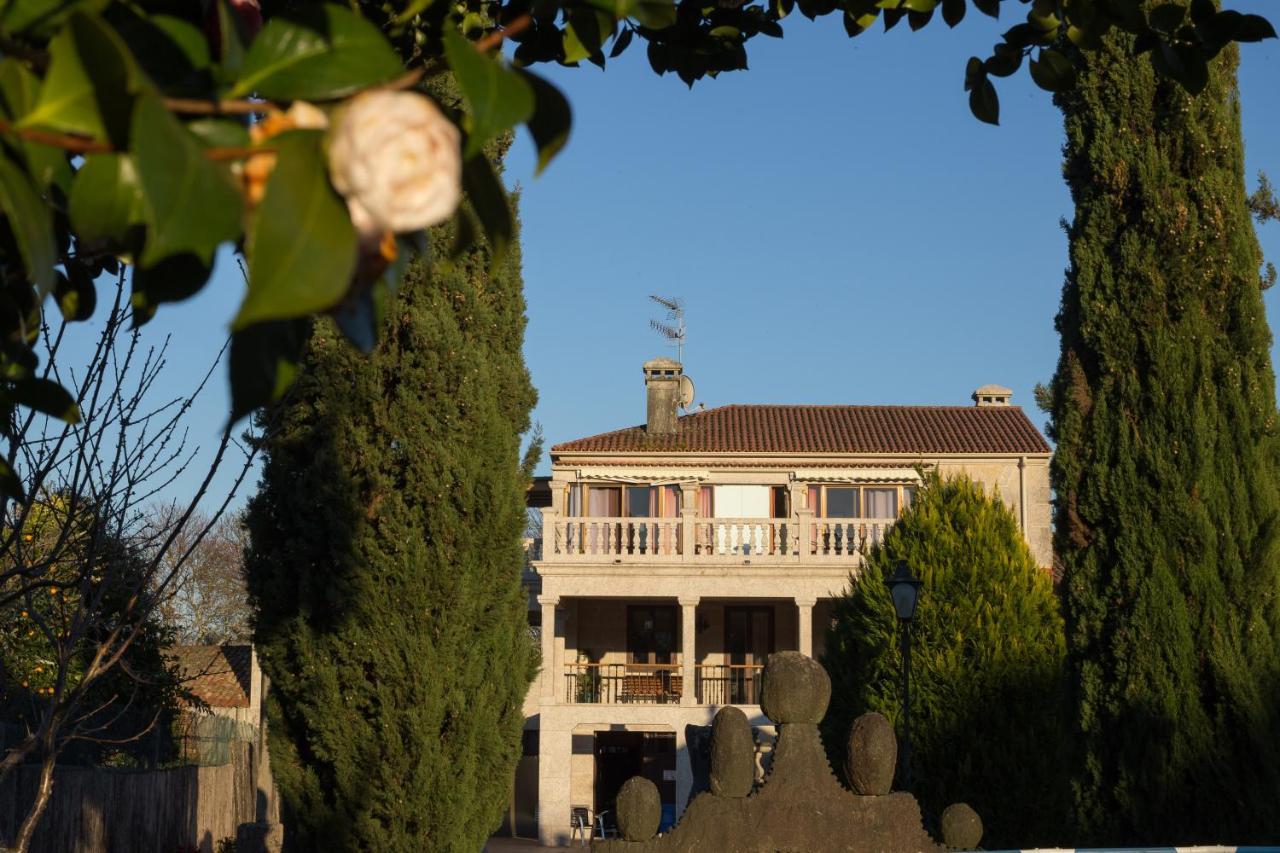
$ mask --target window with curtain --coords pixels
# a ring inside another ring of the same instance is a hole
[[[896,518],[898,513],[897,500],[897,487],[889,488],[864,488],[863,493],[866,506],[866,518],[887,519]]]
[[[622,516],[622,491],[620,487],[614,486],[609,487],[591,486],[588,490],[588,516],[614,518]]]

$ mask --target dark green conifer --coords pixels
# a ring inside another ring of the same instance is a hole
[[[359,354],[326,320],[314,328],[300,378],[279,414],[278,430],[268,438],[260,490],[249,506],[248,582],[257,613],[255,637],[272,688],[269,706],[272,767],[283,798],[288,845],[300,851],[476,851],[501,820],[520,748],[522,702],[537,666],[520,583],[527,467],[521,464],[519,444],[535,397],[521,353],[525,321],[518,249],[513,246],[492,273],[490,252],[477,248],[455,262],[420,260],[411,269],[371,357]],[[454,239],[449,226],[432,232],[433,246],[449,247]]]
[[[1280,800],[1278,611],[1276,384],[1260,287],[1260,252],[1247,210],[1234,46],[1210,64],[1207,90],[1193,98],[1134,54],[1131,37],[1110,35],[1104,49],[1087,56],[1076,89],[1059,97],[1066,124],[1065,175],[1077,209],[1069,229],[1070,263],[1057,322],[1063,345],[1052,389],[1056,549],[1065,567],[1065,610],[1079,763],[1076,787],[1080,839],[1113,844],[1275,841]]]
[[[932,820],[950,803],[966,801],[980,813],[986,828],[984,847],[1052,846],[1069,842],[1062,689],[1063,625],[1049,575],[1038,567],[1009,508],[964,476],[943,481],[933,472],[881,545],[871,550],[866,567],[836,602],[823,658],[834,684],[823,736],[834,767],[841,767],[850,724],[857,715],[870,710],[886,714],[901,734],[901,660],[897,619],[885,580],[903,559],[923,582],[913,625],[911,738],[913,791]]]

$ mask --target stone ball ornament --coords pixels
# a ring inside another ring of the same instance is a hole
[[[629,779],[621,786],[616,799],[616,815],[618,828],[622,837],[629,841],[646,841],[655,835],[661,823],[662,807],[659,791],[652,781],[643,777],[636,776]]]
[[[711,739],[711,764],[709,786],[714,795],[729,797],[746,797],[751,793],[755,779],[756,756],[750,724],[744,712],[737,707],[727,706],[720,709],[713,720]]]
[[[712,724],[709,788],[693,797],[676,824],[657,836],[662,810],[656,785],[643,777],[634,777],[622,785],[616,807],[621,838],[593,840],[594,853],[762,853],[801,851],[808,853],[943,853],[947,847],[973,849],[981,837],[981,820],[966,804],[953,805],[942,815],[943,846],[926,831],[919,803],[911,793],[890,790],[897,757],[896,737],[888,720],[874,712],[857,718],[850,730],[845,767],[854,789],[843,787],[832,771],[818,727],[830,701],[831,685],[823,666],[798,652],[779,652],[766,659],[760,709],[777,727],[769,773],[761,784],[754,781],[752,725],[765,724],[732,705],[719,710]]]
[[[846,776],[855,794],[866,796],[882,796],[890,792],[896,768],[897,752],[897,740],[892,725],[886,717],[876,712],[869,712],[858,717],[851,727],[848,741],[845,768]]]
[[[974,809],[965,803],[957,803],[949,806],[941,813],[940,826],[944,842],[949,848],[967,850],[976,849],[983,835],[983,825],[980,817]]]
[[[808,724],[821,723],[831,697],[831,680],[821,664],[800,652],[785,651],[771,654],[767,660],[762,681],[761,710],[769,719],[779,724],[799,723]]]

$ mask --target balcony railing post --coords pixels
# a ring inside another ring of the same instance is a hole
[[[812,552],[812,540],[815,512],[809,508],[801,508],[795,514],[795,523],[797,528],[796,551],[799,560],[805,560]]]
[[[689,561],[694,560],[695,534],[697,519],[697,511],[696,506],[692,506],[687,503],[682,506],[680,529],[681,553],[679,558],[683,561]]]
[[[561,536],[561,532],[558,528],[559,515],[553,507],[547,507],[542,509],[542,541],[540,559],[545,559],[550,555],[559,554],[564,546]]]

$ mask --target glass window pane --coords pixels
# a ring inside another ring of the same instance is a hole
[[[835,487],[827,486],[826,491],[826,517],[835,518],[852,518],[859,517],[858,489],[851,487]]]
[[[864,490],[867,509],[867,517],[880,519],[897,518],[897,488],[868,488]]]
[[[621,516],[621,489],[617,487],[592,487],[588,491],[588,515],[592,517],[608,517],[612,518]]]
[[[916,486],[905,486],[903,489],[903,508],[905,509],[911,506],[916,492]]]
[[[626,489],[627,503],[627,516],[635,518],[649,517],[657,513],[651,513],[652,490],[649,486],[631,486]]]

